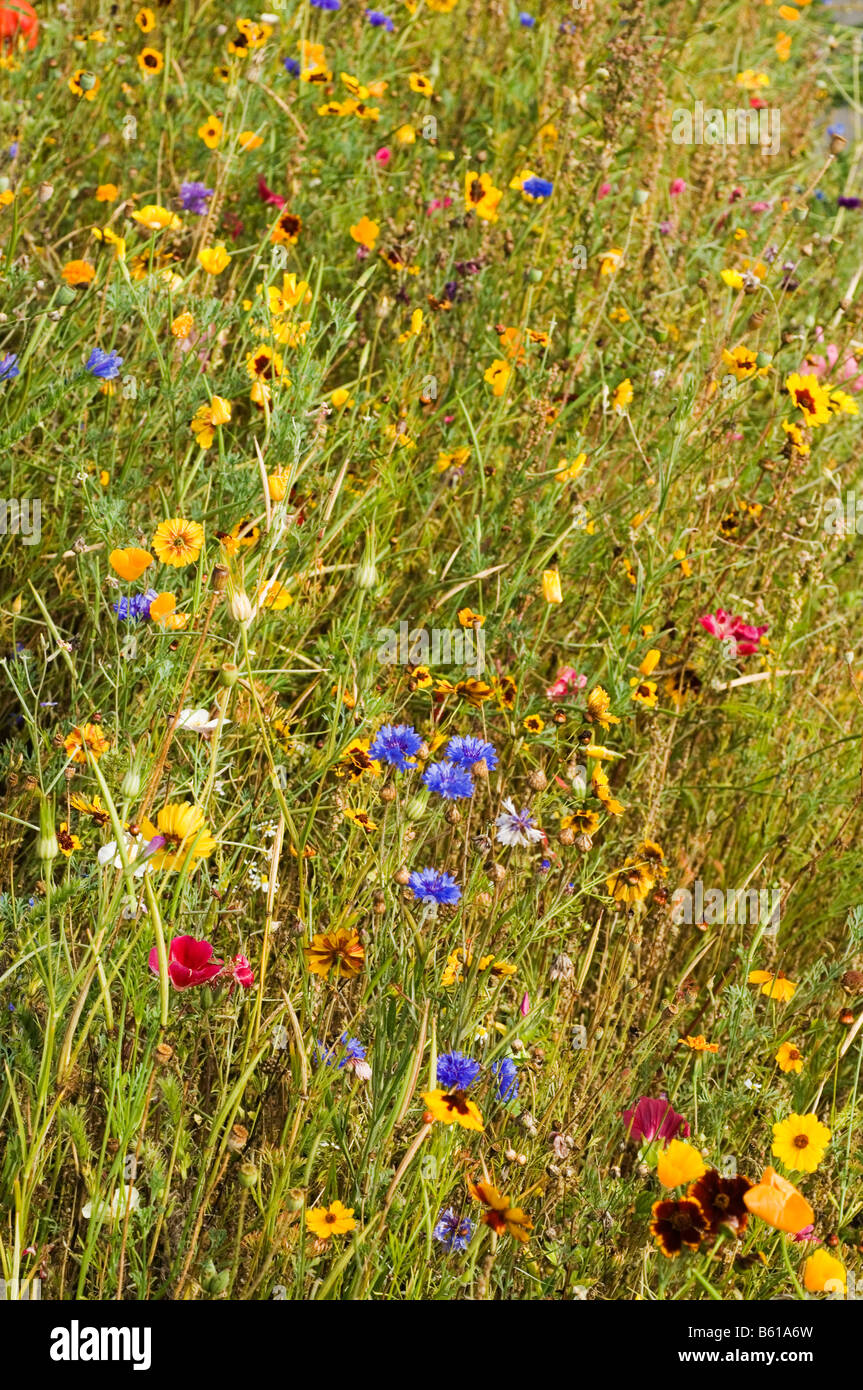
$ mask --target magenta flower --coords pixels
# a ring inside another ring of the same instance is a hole
[[[186,935],[174,938],[170,943],[168,953],[168,975],[174,987],[179,990],[205,983],[219,975],[223,969],[223,962],[213,959],[213,947],[211,943]],[[149,967],[153,973],[159,974],[158,953],[154,946],[149,955]]]
[[[627,1136],[639,1142],[644,1141],[651,1142],[656,1139],[662,1139],[664,1147],[670,1140],[681,1136],[687,1138],[690,1134],[690,1126],[681,1115],[677,1114],[664,1095],[659,1099],[644,1097],[640,1098],[634,1108],[622,1112],[627,1129]]]
[[[735,642],[737,655],[747,655],[757,652],[762,635],[767,632],[769,625],[757,626],[746,624],[740,616],[733,616],[721,608],[714,614],[701,615],[698,620],[704,629],[713,636],[723,641],[731,639]]]
[[[685,181],[681,178],[675,178],[670,185],[669,191],[671,196],[676,196],[681,194],[685,191],[687,186]]]
[[[225,975],[231,977],[231,990],[235,982],[244,988],[250,988],[254,982],[254,973],[246,956],[240,952],[225,968]]]
[[[375,154],[374,157],[377,162],[382,165],[388,164],[392,156],[392,153],[389,147],[383,146],[378,149]]]

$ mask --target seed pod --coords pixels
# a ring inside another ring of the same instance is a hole
[[[173,1057],[173,1050],[167,1043],[159,1043],[154,1051],[154,1062],[160,1066],[165,1066],[169,1064]]]
[[[394,882],[400,886],[407,886],[409,882],[410,873],[406,866],[401,866],[393,876]]]
[[[489,863],[484,866],[486,875],[492,883],[498,884],[502,883],[506,876],[506,870],[503,865],[496,863]]]
[[[381,789],[379,793],[379,797],[382,802],[389,804],[395,801],[397,796],[396,787],[387,782]]]
[[[576,837],[574,830],[570,827],[565,827],[559,832],[558,839],[560,844],[567,846],[574,844]]]
[[[527,781],[530,788],[536,792],[541,792],[546,789],[548,782],[546,775],[542,769],[535,769],[528,774]]]

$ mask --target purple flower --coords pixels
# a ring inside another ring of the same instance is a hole
[[[321,10],[334,12],[341,9],[340,0],[311,0],[312,6]]]
[[[437,1062],[437,1082],[440,1087],[448,1089],[465,1090],[475,1082],[480,1073],[481,1065],[461,1052],[456,1051],[439,1055]]]
[[[651,1142],[657,1138],[662,1139],[664,1147],[673,1139],[681,1135],[684,1139],[690,1136],[690,1127],[681,1114],[677,1114],[664,1095],[659,1099],[644,1097],[640,1098],[634,1108],[622,1112],[629,1137],[638,1142],[644,1141]]]
[[[841,195],[837,199],[837,205],[840,207],[853,210],[856,210],[863,206],[863,198]]]
[[[433,903],[451,905],[457,903],[461,896],[461,890],[453,878],[445,872],[429,867],[419,871],[413,871],[409,876],[409,885],[415,897],[424,903]]]
[[[301,70],[299,61],[291,57],[287,57],[283,60],[283,64],[287,72],[292,76],[299,76]]]
[[[365,14],[370,24],[374,27],[383,27],[389,32],[394,32],[394,26],[393,20],[379,11],[371,9],[366,9]]]
[[[430,764],[421,779],[429,791],[447,800],[472,797],[474,784],[469,772],[449,760]]]
[[[446,757],[453,763],[462,768],[469,769],[475,764],[483,761],[490,772],[498,766],[498,758],[495,748],[490,742],[474,736],[455,736],[449,740],[446,750]]]
[[[19,375],[18,360],[17,354],[11,353],[7,353],[0,361],[0,382],[11,380]]]
[[[113,380],[119,375],[119,369],[123,364],[123,359],[113,351],[106,352],[98,348],[93,348],[84,369],[99,380]]]
[[[450,1207],[440,1212],[438,1219],[433,1231],[433,1237],[440,1242],[448,1253],[459,1252],[464,1252],[472,1236],[473,1228],[469,1217],[462,1218]]]
[[[369,749],[369,755],[373,760],[390,764],[403,772],[411,769],[406,759],[415,757],[422,744],[422,739],[410,725],[385,725],[378,732]]]
[[[140,622],[149,620],[150,612],[150,606],[157,597],[157,591],[153,589],[127,597],[121,597],[119,601],[112,606],[120,621],[131,622],[131,621]]]
[[[536,25],[536,21],[533,16],[526,12],[520,12],[519,17],[519,22],[522,28],[533,29]]]
[[[506,1057],[493,1063],[491,1067],[492,1074],[497,1077],[497,1090],[498,1098],[503,1101],[515,1099],[519,1092],[519,1084],[516,1065],[511,1058]]]
[[[208,200],[213,196],[214,190],[207,187],[201,182],[194,181],[180,183],[180,197],[183,210],[199,216],[206,216],[209,206]]]

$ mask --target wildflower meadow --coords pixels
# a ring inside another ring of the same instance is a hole
[[[699,1304],[693,1324],[718,1303],[775,1302],[789,1328],[821,1305],[863,1299],[863,478],[859,408],[863,393],[863,11],[800,0],[542,0],[526,10],[495,0],[283,0],[245,15],[217,0],[0,2],[0,1279],[5,1297],[48,1303],[539,1301]]]

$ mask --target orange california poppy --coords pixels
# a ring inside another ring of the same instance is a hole
[[[122,579],[132,582],[136,581],[141,575],[154,561],[154,557],[146,550],[134,547],[123,549],[114,549],[109,556],[109,563],[114,570]]]
[[[790,1182],[768,1166],[764,1171],[760,1182],[749,1189],[744,1195],[744,1202],[749,1211],[776,1229],[791,1235],[796,1235],[814,1223],[814,1212],[807,1200]]]

